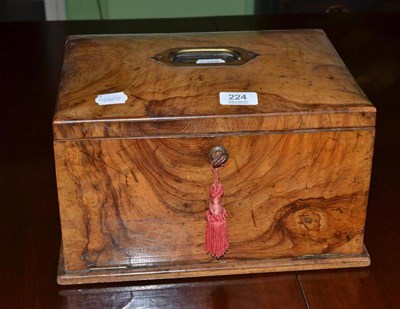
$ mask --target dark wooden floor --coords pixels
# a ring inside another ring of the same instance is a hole
[[[400,120],[400,13],[387,14],[357,14],[301,15],[269,17],[234,17],[148,21],[63,22],[43,23],[0,23],[0,111],[1,115],[0,136],[0,308],[135,308],[308,308],[400,308]],[[281,29],[286,28],[320,28],[324,29],[364,91],[378,109],[377,134],[365,242],[372,258],[372,266],[364,269],[281,273],[193,279],[62,287],[55,284],[60,242],[60,231],[52,146],[51,122],[56,96],[65,37],[69,34],[86,33],[121,33],[211,31],[264,29]]]

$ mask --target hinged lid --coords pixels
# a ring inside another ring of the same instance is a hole
[[[335,128],[372,127],[375,123],[375,109],[358,86],[322,30],[289,30],[285,31],[275,31],[131,35],[104,35],[72,36],[67,42],[57,108],[54,120],[55,139],[72,139],[114,137],[137,137],[250,132]],[[108,97],[99,104],[95,101],[98,95],[121,92],[127,96],[125,104],[107,104]],[[243,100],[242,92],[251,92],[252,99]],[[236,105],[237,101],[228,102],[230,98],[239,100],[242,105]]]

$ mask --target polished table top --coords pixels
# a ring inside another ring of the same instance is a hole
[[[0,231],[0,267],[1,273],[0,308],[256,308],[400,308],[400,167],[400,13],[368,14],[345,13],[339,14],[228,17],[165,20],[4,23],[0,23],[0,73],[1,87],[0,162],[0,208],[1,212]],[[323,28],[363,90],[378,109],[377,132],[365,240],[373,264],[367,268],[218,277],[76,286],[57,286],[56,279],[60,240],[60,230],[52,142],[51,124],[59,79],[65,38],[70,34],[97,33],[133,33],[219,31],[269,29],[286,29],[291,28]]]

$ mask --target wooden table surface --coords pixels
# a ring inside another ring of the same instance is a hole
[[[400,51],[400,14],[361,14],[349,14],[233,17],[166,20],[65,22],[40,23],[36,22],[0,23],[0,73],[1,87],[0,162],[0,272],[0,308],[254,308],[400,308],[400,175]],[[57,91],[65,38],[68,34],[95,33],[134,33],[282,29],[287,28],[323,28],[364,91],[378,109],[377,132],[365,240],[372,259],[372,266],[362,269],[299,272],[155,281],[75,286],[57,286],[56,279],[60,239],[60,229],[53,156],[51,123]]]

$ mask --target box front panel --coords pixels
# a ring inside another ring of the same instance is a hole
[[[114,266],[144,266],[203,263],[219,263],[225,261],[246,260],[326,254],[361,254],[368,193],[374,135],[374,129],[359,130],[263,134],[241,134],[228,136],[137,139],[107,139],[55,142],[55,149],[65,265],[67,271]],[[221,181],[226,189],[223,200],[228,216],[229,250],[221,260],[214,260],[204,252],[205,212],[208,206],[209,187],[214,182],[207,153],[215,146],[223,146],[230,152],[229,160],[221,170]]]

